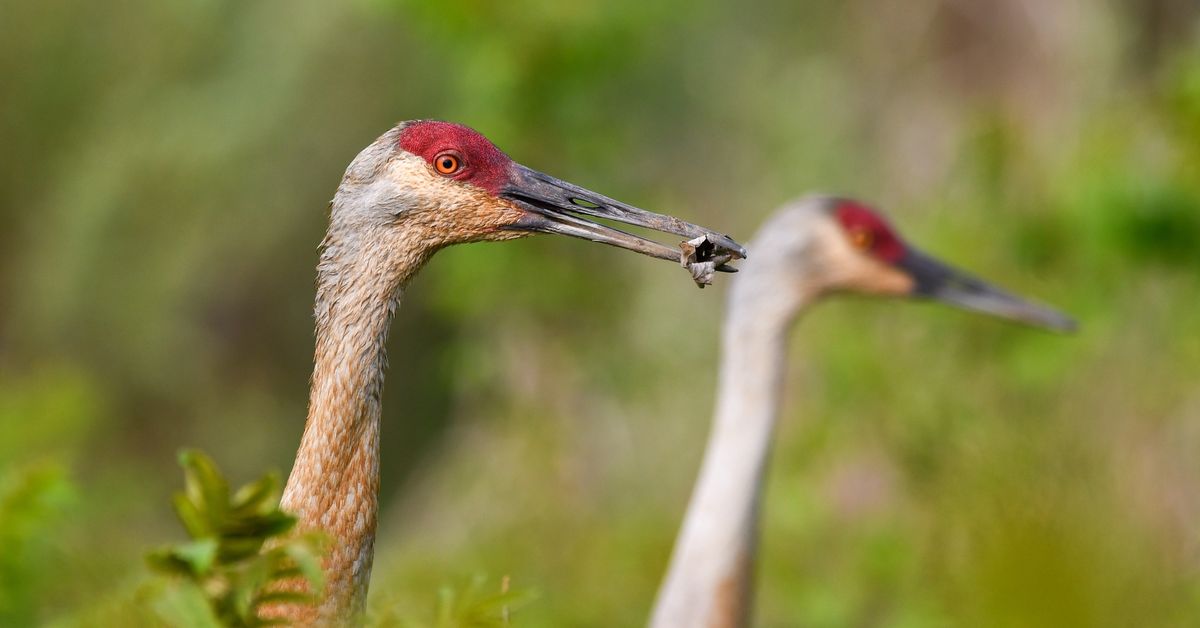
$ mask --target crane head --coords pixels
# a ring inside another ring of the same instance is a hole
[[[592,221],[586,217],[596,217],[692,239],[705,235],[720,252],[736,259],[745,257],[745,249],[727,236],[670,216],[649,212],[516,163],[481,134],[465,126],[441,121],[420,120],[401,123],[364,150],[349,167],[338,193],[365,200],[354,204],[353,219],[419,228],[421,238],[432,248],[463,242],[510,239],[533,233],[558,233],[618,247],[655,257],[679,262],[682,250]]]
[[[1073,331],[1076,325],[1073,319],[1051,308],[1018,297],[922,252],[904,240],[877,211],[858,201],[832,197],[814,197],[814,201],[824,218],[819,248],[824,276],[821,289],[831,291],[845,291],[936,300],[953,306],[1059,332]]]

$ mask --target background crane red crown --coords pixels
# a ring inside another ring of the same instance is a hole
[[[905,244],[882,217],[869,207],[851,200],[839,199],[834,207],[833,212],[839,223],[847,233],[865,232],[868,236],[864,250],[873,256],[889,263],[895,263],[905,256],[907,250]]]

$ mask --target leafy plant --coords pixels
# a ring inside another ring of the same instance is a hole
[[[277,622],[260,618],[259,610],[270,603],[314,603],[324,586],[320,563],[324,542],[319,534],[289,535],[297,519],[279,509],[279,476],[272,472],[232,493],[227,482],[209,457],[196,450],[183,450],[178,458],[185,473],[186,489],[173,497],[174,509],[192,540],[157,549],[147,556],[148,564],[165,578],[148,589],[145,597],[158,617],[174,626],[258,626]],[[307,582],[310,594],[280,588],[281,582],[299,578]]]
[[[0,625],[28,625],[36,622],[37,604],[40,588],[53,575],[44,568],[54,554],[61,551],[54,543],[77,500],[76,491],[68,479],[65,469],[58,464],[46,462],[6,469],[0,467]]]
[[[509,626],[511,615],[537,598],[538,594],[534,589],[510,589],[508,577],[503,578],[498,589],[488,590],[488,578],[483,575],[476,575],[462,587],[444,586],[439,590],[432,620],[421,620],[403,616],[393,609],[373,615],[369,624],[381,628],[503,628]]]

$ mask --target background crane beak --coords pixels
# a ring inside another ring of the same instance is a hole
[[[1022,299],[991,285],[980,279],[918,251],[910,248],[896,265],[910,275],[914,281],[913,295],[936,300],[961,308],[987,314],[1037,327],[1060,332],[1072,332],[1078,327],[1072,318],[1054,309]]]
[[[601,218],[680,236],[687,240],[705,236],[714,245],[711,257],[727,255],[732,259],[746,258],[746,249],[727,236],[673,217],[643,210],[515,163],[511,167],[509,181],[499,195],[517,205],[526,212],[521,219],[506,228],[513,230],[561,234],[619,247],[653,257],[679,262],[681,258],[681,249],[650,240],[585,219],[581,215]],[[717,271],[736,272],[732,267],[718,266]]]

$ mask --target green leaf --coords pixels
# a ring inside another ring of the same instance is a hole
[[[202,578],[211,570],[216,557],[217,543],[216,539],[203,539],[196,541],[175,545],[168,549],[169,555],[171,559],[185,565],[191,574]]]
[[[253,557],[260,553],[267,538],[235,539],[224,538],[220,545],[218,559],[221,564],[228,565],[237,563]]]
[[[194,539],[214,537],[218,535],[218,530],[208,518],[188,497],[184,492],[174,494],[172,499],[175,512],[188,534]]]
[[[315,595],[320,596],[324,589],[324,576],[321,567],[321,556],[324,543],[322,538],[310,534],[303,538],[285,545],[281,548],[301,572],[310,585],[310,589]]]
[[[152,609],[160,619],[168,625],[189,628],[222,628],[222,624],[212,610],[204,591],[193,582],[182,580],[164,586],[151,597],[150,604]]]
[[[241,572],[232,592],[232,606],[238,617],[247,623],[251,623],[256,618],[255,605],[261,589],[271,582],[271,562],[268,557],[263,556],[253,562]]]
[[[311,533],[288,539],[298,520],[277,507],[279,475],[269,474],[238,489],[231,499],[228,484],[210,458],[195,450],[186,450],[180,453],[180,462],[184,469],[186,490],[174,496],[175,510],[193,541],[165,547],[148,554],[147,561],[155,571],[174,578],[167,585],[188,581],[194,586],[191,590],[160,588],[170,592],[163,607],[181,617],[195,600],[198,591],[210,616],[226,626],[256,626],[268,623],[257,617],[258,606],[273,600],[313,604],[318,598],[312,594],[273,590],[283,581],[294,578],[306,580],[309,590],[319,595],[324,586],[321,559],[324,544],[322,535]],[[182,620],[176,625],[196,625]]]
[[[292,565],[287,565],[285,566],[276,566],[271,573],[271,577],[273,581],[285,580],[295,578],[302,578],[306,576],[300,569]]]
[[[185,475],[186,492],[189,499],[215,526],[225,518],[229,502],[229,486],[218,470],[213,460],[199,450],[182,450],[179,457],[180,464],[184,467]]]
[[[258,480],[239,488],[233,497],[231,507],[231,515],[242,516],[253,514],[264,514],[277,506],[279,497],[278,491],[279,483],[279,475],[273,471]]]
[[[224,521],[221,530],[223,536],[250,537],[263,538],[282,535],[292,529],[297,522],[296,518],[279,510],[264,514]]]
[[[190,565],[186,562],[178,558],[174,553],[174,547],[169,546],[153,550],[147,553],[146,558],[147,564],[155,571],[168,576],[179,577],[189,577],[193,575]]]

